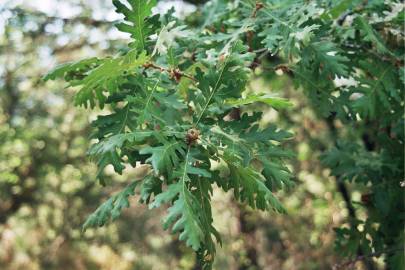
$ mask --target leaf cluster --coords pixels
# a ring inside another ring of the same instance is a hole
[[[155,1],[129,0],[127,5],[118,0],[113,0],[115,7],[125,18],[116,28],[131,35],[132,41],[126,50],[113,57],[101,59],[93,58],[63,65],[47,75],[46,80],[62,77],[78,90],[75,101],[77,105],[107,107],[109,111],[93,122],[95,143],[88,153],[98,160],[100,178],[106,165],[112,165],[118,174],[128,166],[135,167],[137,162],[151,164],[153,172],[137,184],[140,188],[141,200],[153,208],[166,204],[171,205],[164,220],[164,227],[180,234],[180,239],[195,250],[205,268],[210,268],[215,254],[214,239],[221,243],[219,233],[214,229],[210,200],[215,185],[226,191],[232,191],[236,199],[254,208],[285,212],[273,192],[291,186],[290,173],[284,162],[292,155],[281,147],[283,142],[291,138],[291,134],[272,125],[265,127],[260,126],[261,113],[254,104],[266,104],[277,109],[284,109],[290,105],[288,101],[266,94],[248,95],[246,89],[255,67],[288,75],[298,88],[302,88],[319,117],[330,123],[331,131],[339,142],[320,158],[339,181],[352,181],[371,186],[372,203],[378,211],[371,211],[367,220],[362,221],[370,230],[361,232],[356,229],[349,233],[340,230],[338,235],[341,240],[348,235],[350,239],[366,239],[371,235],[372,241],[363,241],[365,253],[380,251],[401,241],[403,220],[395,220],[395,213],[404,211],[398,183],[403,180],[404,113],[403,86],[403,11],[389,1],[288,1],[268,0],[255,3],[249,0],[231,2],[219,0],[211,1],[199,8],[205,20],[196,21],[189,27],[182,21],[172,17],[172,13],[151,15]],[[104,224],[110,217],[114,219],[128,203],[127,197],[134,194],[135,184],[111,198],[92,215],[85,224],[85,228]],[[349,132],[341,135],[333,125],[337,121],[346,126]],[[395,266],[401,265],[398,260],[389,258],[389,263]],[[254,110],[247,113],[246,106]],[[379,224],[378,229],[369,224]]]
[[[134,195],[139,187],[140,202],[147,203],[151,209],[169,204],[168,214],[163,220],[163,227],[179,234],[179,238],[196,251],[200,261],[205,268],[210,268],[215,257],[215,241],[221,243],[220,235],[214,227],[210,200],[215,185],[226,191],[231,190],[236,199],[258,209],[286,212],[274,194],[276,190],[291,186],[290,173],[283,161],[292,154],[282,149],[280,143],[291,138],[291,134],[274,126],[260,127],[261,112],[242,112],[245,106],[256,103],[264,103],[280,110],[291,105],[285,100],[267,95],[245,96],[246,87],[252,72],[249,67],[255,57],[236,35],[224,38],[226,45],[223,50],[218,51],[219,40],[209,33],[203,33],[197,39],[183,34],[186,28],[168,14],[164,16],[152,15],[153,1],[130,0],[129,6],[119,1],[113,1],[119,13],[124,14],[124,22],[116,24],[119,30],[130,33],[133,40],[125,51],[115,56],[102,59],[93,58],[62,65],[47,75],[45,79],[63,78],[78,89],[75,98],[76,105],[93,108],[97,106],[109,110],[93,122],[94,131],[92,136],[97,142],[87,151],[97,162],[99,169],[98,175],[103,185],[107,184],[103,179],[103,169],[110,164],[119,175],[128,167],[136,168],[138,163],[151,165],[153,171],[141,180],[133,180],[128,186],[101,205],[84,223],[83,229],[103,225],[119,216],[122,210],[129,206],[129,197]],[[173,31],[177,33],[174,38],[167,34]],[[206,39],[212,39],[212,44],[207,44]],[[156,40],[151,36],[158,32]]]

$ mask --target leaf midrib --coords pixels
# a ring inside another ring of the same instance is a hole
[[[226,67],[228,63],[227,61],[226,61],[215,84],[215,85],[208,99],[199,116],[195,125],[198,125],[209,104],[210,103],[212,98],[218,89],[219,85],[219,83],[222,79],[223,74]]]
[[[137,28],[140,36],[140,40],[142,47],[143,50],[145,46],[144,43],[144,39],[142,30],[143,28],[143,20],[142,20],[140,11],[141,9],[141,1],[137,1],[137,16],[138,26]]]

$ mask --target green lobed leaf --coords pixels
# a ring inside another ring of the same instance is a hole
[[[160,146],[152,146],[143,148],[138,152],[141,154],[151,154],[151,156],[146,160],[152,164],[153,168],[157,174],[167,173],[172,172],[173,168],[174,168],[179,164],[180,160],[178,153],[184,153],[184,143],[177,141],[168,141],[164,140],[163,142],[164,144]]]
[[[130,23],[122,22],[115,25],[120,31],[129,33],[135,41],[135,48],[142,50],[146,49],[146,44],[148,36],[153,33],[154,28],[152,23],[152,19],[149,17],[152,13],[152,9],[156,4],[156,0],[129,0],[128,2],[131,8],[129,8],[119,0],[113,0],[113,3],[116,8],[116,12],[123,14],[125,21]]]
[[[392,54],[383,42],[380,36],[379,35],[372,27],[363,16],[357,16],[354,21],[356,25],[363,35],[364,40],[372,42],[376,47],[379,52],[387,54]]]
[[[119,86],[122,81],[122,75],[128,71],[132,72],[147,62],[148,58],[144,52],[138,55],[137,50],[133,49],[124,55],[113,58],[109,58],[102,60],[98,66],[87,73],[84,79],[73,81],[69,84],[72,86],[81,86],[80,90],[75,94],[75,105],[82,105],[85,107],[90,106],[92,109],[95,105],[95,100],[97,100],[102,108],[106,99],[104,92],[107,91],[111,94],[117,91]]]
[[[129,201],[129,196],[135,195],[135,189],[139,182],[140,181],[133,181],[126,187],[121,191],[109,199],[97,208],[95,212],[89,216],[85,222],[82,227],[82,232],[86,231],[89,227],[99,227],[105,225],[110,219],[114,220],[118,218],[124,208],[128,208],[130,204]]]

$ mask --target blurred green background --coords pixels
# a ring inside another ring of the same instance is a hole
[[[74,0],[66,1],[48,0],[6,1],[0,2],[0,269],[117,269],[196,269],[193,252],[161,228],[162,210],[148,210],[134,198],[131,206],[117,222],[96,230],[89,230],[82,236],[80,226],[88,215],[115,190],[101,187],[95,179],[96,168],[85,155],[89,145],[90,120],[95,118],[94,112],[74,107],[72,100],[73,90],[64,88],[63,82],[43,82],[40,77],[57,64],[92,56],[101,56],[114,53],[126,43],[128,37],[118,32],[111,23],[118,18],[109,0]],[[213,200],[215,225],[223,236],[224,244],[218,251],[215,269],[331,269],[333,265],[343,260],[334,249],[334,228],[347,222],[347,209],[335,181],[321,165],[318,158],[321,152],[333,144],[327,124],[317,118],[301,92],[295,89],[287,76],[270,77],[259,70],[252,81],[250,91],[261,89],[289,98],[295,105],[290,109],[278,112],[264,107],[264,124],[271,122],[295,133],[295,138],[285,145],[297,154],[290,164],[297,185],[290,191],[277,194],[288,210],[288,215],[258,212],[236,204],[231,195],[216,191]],[[162,12],[174,4],[178,9],[177,16],[186,16],[196,8],[192,4],[179,1],[159,2],[158,12]],[[116,176],[111,169],[105,173],[116,183],[115,188],[123,187],[131,175]],[[351,200],[360,200],[360,192],[353,191]]]

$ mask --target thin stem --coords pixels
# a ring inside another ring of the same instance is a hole
[[[195,125],[198,125],[210,102],[215,93],[218,89],[220,85],[221,84],[219,84],[222,79],[223,73],[225,69],[227,64],[227,60],[226,60],[218,78],[212,91],[207,101],[204,106],[203,110],[200,113],[198,117],[197,121]]]
[[[182,195],[187,206],[191,208],[191,204],[188,200],[188,199],[186,195],[186,188],[185,180],[187,173],[188,160],[191,146],[189,145],[187,149],[185,160],[185,163],[181,180],[182,188]]]
[[[183,72],[178,69],[168,69],[157,65],[151,62],[150,62],[143,65],[144,68],[151,68],[156,69],[163,72],[167,72],[171,77],[178,78],[185,77],[194,81],[196,81],[196,79],[190,75],[187,74]]]
[[[139,34],[141,38],[140,39],[142,47],[142,49],[145,49],[144,38],[142,30],[143,28],[142,26],[143,22],[143,18],[140,17],[142,16],[138,13],[137,19],[138,23],[137,27]],[[138,6],[137,7],[137,11],[142,10],[141,3],[143,1],[137,1]]]
[[[127,119],[128,118],[129,108],[130,107],[128,103],[127,105],[127,108],[124,119],[123,123],[118,133],[122,133],[125,128]]]

